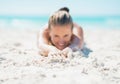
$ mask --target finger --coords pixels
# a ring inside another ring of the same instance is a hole
[[[59,53],[54,52],[53,51],[52,56],[56,57],[58,54]]]
[[[64,57],[67,58],[68,56],[64,54]]]
[[[66,58],[66,55],[62,53],[60,53],[60,56]]]
[[[62,56],[62,52],[59,52],[58,55],[61,56]]]
[[[58,55],[54,53],[53,56],[54,57],[56,57]]]
[[[67,54],[69,53],[63,52],[62,51],[62,56],[66,57],[67,59]]]

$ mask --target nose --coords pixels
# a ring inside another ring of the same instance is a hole
[[[59,41],[60,43],[64,43],[64,39],[62,38],[60,38]]]

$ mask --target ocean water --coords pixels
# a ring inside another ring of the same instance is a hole
[[[48,23],[49,17],[50,16],[0,16],[0,28],[15,29],[38,29],[43,28],[41,27]],[[120,29],[120,16],[72,16],[74,22],[78,23],[79,25],[85,29]]]

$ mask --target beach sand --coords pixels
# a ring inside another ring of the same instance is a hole
[[[120,30],[108,30],[98,29],[92,30],[94,29],[84,30],[85,46],[84,51],[82,52],[77,51],[67,58],[66,59],[61,57],[50,57],[52,56],[46,57],[40,56],[38,53],[38,49],[36,45],[37,39],[36,41],[38,29],[31,30],[33,29],[29,29],[22,30],[15,29],[0,29],[0,84],[120,84]]]

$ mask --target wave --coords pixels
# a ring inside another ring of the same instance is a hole
[[[40,28],[47,23],[48,23],[48,18],[47,16],[35,17],[1,17],[0,15],[0,28],[10,28],[8,29],[13,28],[19,28],[17,29],[22,28],[26,28],[24,29],[29,28],[33,28],[31,29],[36,28],[36,29]],[[85,28],[116,28],[120,29],[120,16],[104,17],[87,17],[75,16],[74,18],[73,16],[73,21],[79,24]]]
[[[19,28],[17,29],[22,28],[26,28],[24,29],[30,28],[28,29],[33,28],[39,28],[44,24],[46,23],[42,22],[39,22],[41,21],[37,22],[30,20],[21,20],[17,19],[13,19],[9,21],[7,20],[0,20],[0,28],[5,28],[9,29],[14,28]]]

